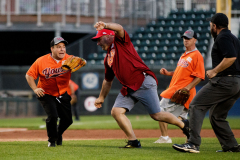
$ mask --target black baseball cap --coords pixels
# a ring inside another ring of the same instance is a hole
[[[185,31],[183,35],[182,34],[181,38],[185,37],[189,39],[195,38],[196,39],[197,39],[197,35],[193,30],[189,29],[190,30]]]
[[[50,43],[50,47],[51,47],[61,42],[65,44],[66,45],[69,43],[61,37],[55,37]]]
[[[227,27],[228,27],[229,22],[228,19],[228,18],[225,14],[221,13],[217,13],[213,16],[205,19],[208,21],[210,21],[218,26]]]

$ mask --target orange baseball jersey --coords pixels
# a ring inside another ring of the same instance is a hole
[[[74,93],[77,89],[78,91],[79,86],[74,82],[71,80],[69,80],[69,85],[67,91],[67,92],[70,96],[72,93],[71,92],[70,85],[73,85],[74,91]]]
[[[27,75],[31,76],[36,80],[39,76],[39,80],[37,86],[38,88],[42,88],[45,92],[43,93],[58,97],[66,92],[69,85],[69,81],[71,77],[71,72],[70,70],[64,71],[61,67],[64,62],[69,56],[68,54],[65,54],[65,57],[57,63],[55,59],[52,58],[51,53],[38,58],[35,62],[34,62],[27,72]]]
[[[198,50],[195,50],[191,52],[186,54],[186,52],[181,56],[178,62],[177,67],[175,70],[173,75],[168,89],[162,92],[160,96],[166,98],[170,99],[176,91],[185,87],[189,84],[197,77],[203,80],[205,79],[205,75],[204,62],[203,58],[201,54]],[[196,90],[195,87],[190,90],[190,96],[188,100],[184,105],[188,110],[189,106],[189,105],[193,98],[196,94]]]

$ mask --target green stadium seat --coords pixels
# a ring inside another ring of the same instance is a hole
[[[158,52],[159,48],[158,46],[153,46],[149,48],[149,52]]]
[[[176,65],[180,56],[185,52],[185,48],[181,36],[187,29],[192,29],[196,32],[198,36],[197,47],[203,54],[205,56],[211,37],[209,27],[209,22],[205,20],[207,16],[208,17],[212,16],[215,12],[214,10],[204,11],[205,10],[200,11],[196,10],[187,11],[180,10],[171,11],[167,18],[163,17],[159,17],[156,21],[152,21],[146,25],[146,28],[142,27],[138,28],[138,30],[131,36],[132,42],[140,56],[144,60],[146,64],[150,65],[155,64],[161,65],[163,64],[172,65]]]
[[[140,53],[139,55],[143,60],[146,59],[147,59],[147,55],[144,51],[143,53]]]
[[[89,61],[90,60],[93,59],[98,59],[98,54],[96,53],[90,53],[88,56]]]
[[[150,59],[156,60],[157,58],[156,53],[154,52],[147,54],[147,58]]]
[[[146,39],[142,41],[141,45],[150,46],[151,45],[151,41],[150,40],[151,38],[148,39]]]
[[[163,53],[159,53],[155,56],[157,56],[157,60],[158,59],[166,60],[167,58],[166,53],[162,52]]]
[[[165,61],[161,59],[159,60],[155,60],[155,64],[158,65],[164,65],[165,63]]]
[[[156,27],[156,21],[151,21],[151,22],[147,24],[147,28],[154,27]]]

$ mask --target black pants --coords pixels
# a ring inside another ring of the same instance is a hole
[[[77,91],[76,89],[75,94],[77,98],[77,102],[76,103],[72,105],[73,112],[75,116],[75,120],[79,120],[79,116],[78,105],[79,93],[78,95],[79,91],[78,89]]]
[[[215,133],[222,147],[222,149],[227,150],[237,145],[238,144],[230,127],[226,119],[229,111],[240,96],[240,78],[234,77],[215,77],[210,79],[208,83],[199,91],[190,104],[189,110],[190,114],[190,137],[188,141],[196,145],[201,145],[201,140],[200,133],[202,125],[206,113],[210,108],[209,114],[210,122]]]
[[[38,97],[38,101],[39,100],[47,115],[46,123],[47,133],[49,138],[48,140],[49,142],[53,142],[57,140],[59,138],[58,137],[62,136],[63,132],[73,123],[72,118],[71,107],[70,100],[71,102],[71,97],[66,93],[58,97],[56,97],[49,95],[46,94],[42,97]],[[57,125],[58,116],[60,118],[59,125]]]

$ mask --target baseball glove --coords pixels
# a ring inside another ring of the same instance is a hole
[[[87,61],[82,58],[76,57],[72,55],[70,57],[66,59],[62,66],[63,71],[64,70],[69,70],[70,68],[71,72],[75,72],[76,71],[82,67],[86,65]]]
[[[190,94],[189,90],[188,90],[184,88],[182,89],[177,90],[171,98],[171,102],[174,102],[175,103],[184,105],[187,101],[189,98]]]

